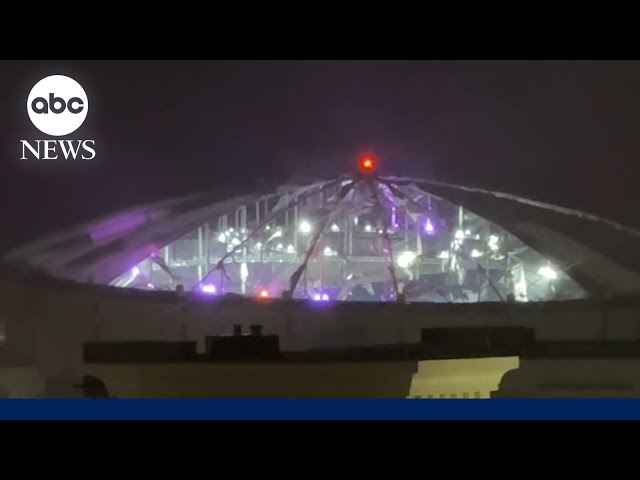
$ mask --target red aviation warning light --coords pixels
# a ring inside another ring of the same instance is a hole
[[[375,170],[375,163],[374,159],[369,156],[367,156],[362,158],[360,162],[360,166],[363,171],[370,172],[374,170]]]

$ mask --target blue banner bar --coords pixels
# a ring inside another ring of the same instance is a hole
[[[377,400],[307,399],[75,399],[0,399],[0,419],[68,419],[72,420],[89,419],[196,420],[201,419],[220,420],[224,419],[251,420],[271,419],[296,420],[300,419],[321,420],[401,420],[422,419],[426,420],[451,419],[522,419],[526,420],[559,419],[579,420],[584,419],[640,419],[640,399],[502,399],[480,400]]]

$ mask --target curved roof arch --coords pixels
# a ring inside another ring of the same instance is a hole
[[[175,288],[178,283],[196,289],[207,285],[211,291],[253,294],[267,289],[285,291],[294,296],[346,299],[392,299],[401,294],[417,301],[479,301],[504,300],[514,294],[515,300],[556,299],[582,295],[611,296],[640,292],[640,232],[600,217],[507,194],[416,178],[346,175],[335,179],[288,185],[229,196],[224,191],[190,195],[135,207],[43,238],[9,252],[2,261],[37,269],[54,277],[137,288]]]

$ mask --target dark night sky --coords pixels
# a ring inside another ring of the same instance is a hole
[[[389,171],[505,191],[596,213],[640,228],[637,206],[640,199],[640,61],[95,61],[0,61],[0,250],[43,233],[130,205],[193,191],[252,182],[259,177],[279,179],[296,174],[327,176],[344,173],[364,150],[373,152]],[[65,73],[80,82],[89,96],[90,108],[86,122],[68,139],[96,139],[97,158],[90,161],[20,161],[20,139],[47,139],[28,120],[25,101],[31,88],[41,77]]]

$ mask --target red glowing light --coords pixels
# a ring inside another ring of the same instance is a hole
[[[269,296],[269,294],[267,290],[266,289],[262,289],[259,293],[259,297],[262,298],[268,298]]]
[[[375,167],[375,161],[370,157],[364,157],[361,161],[361,168],[364,170],[370,171],[374,169]]]

